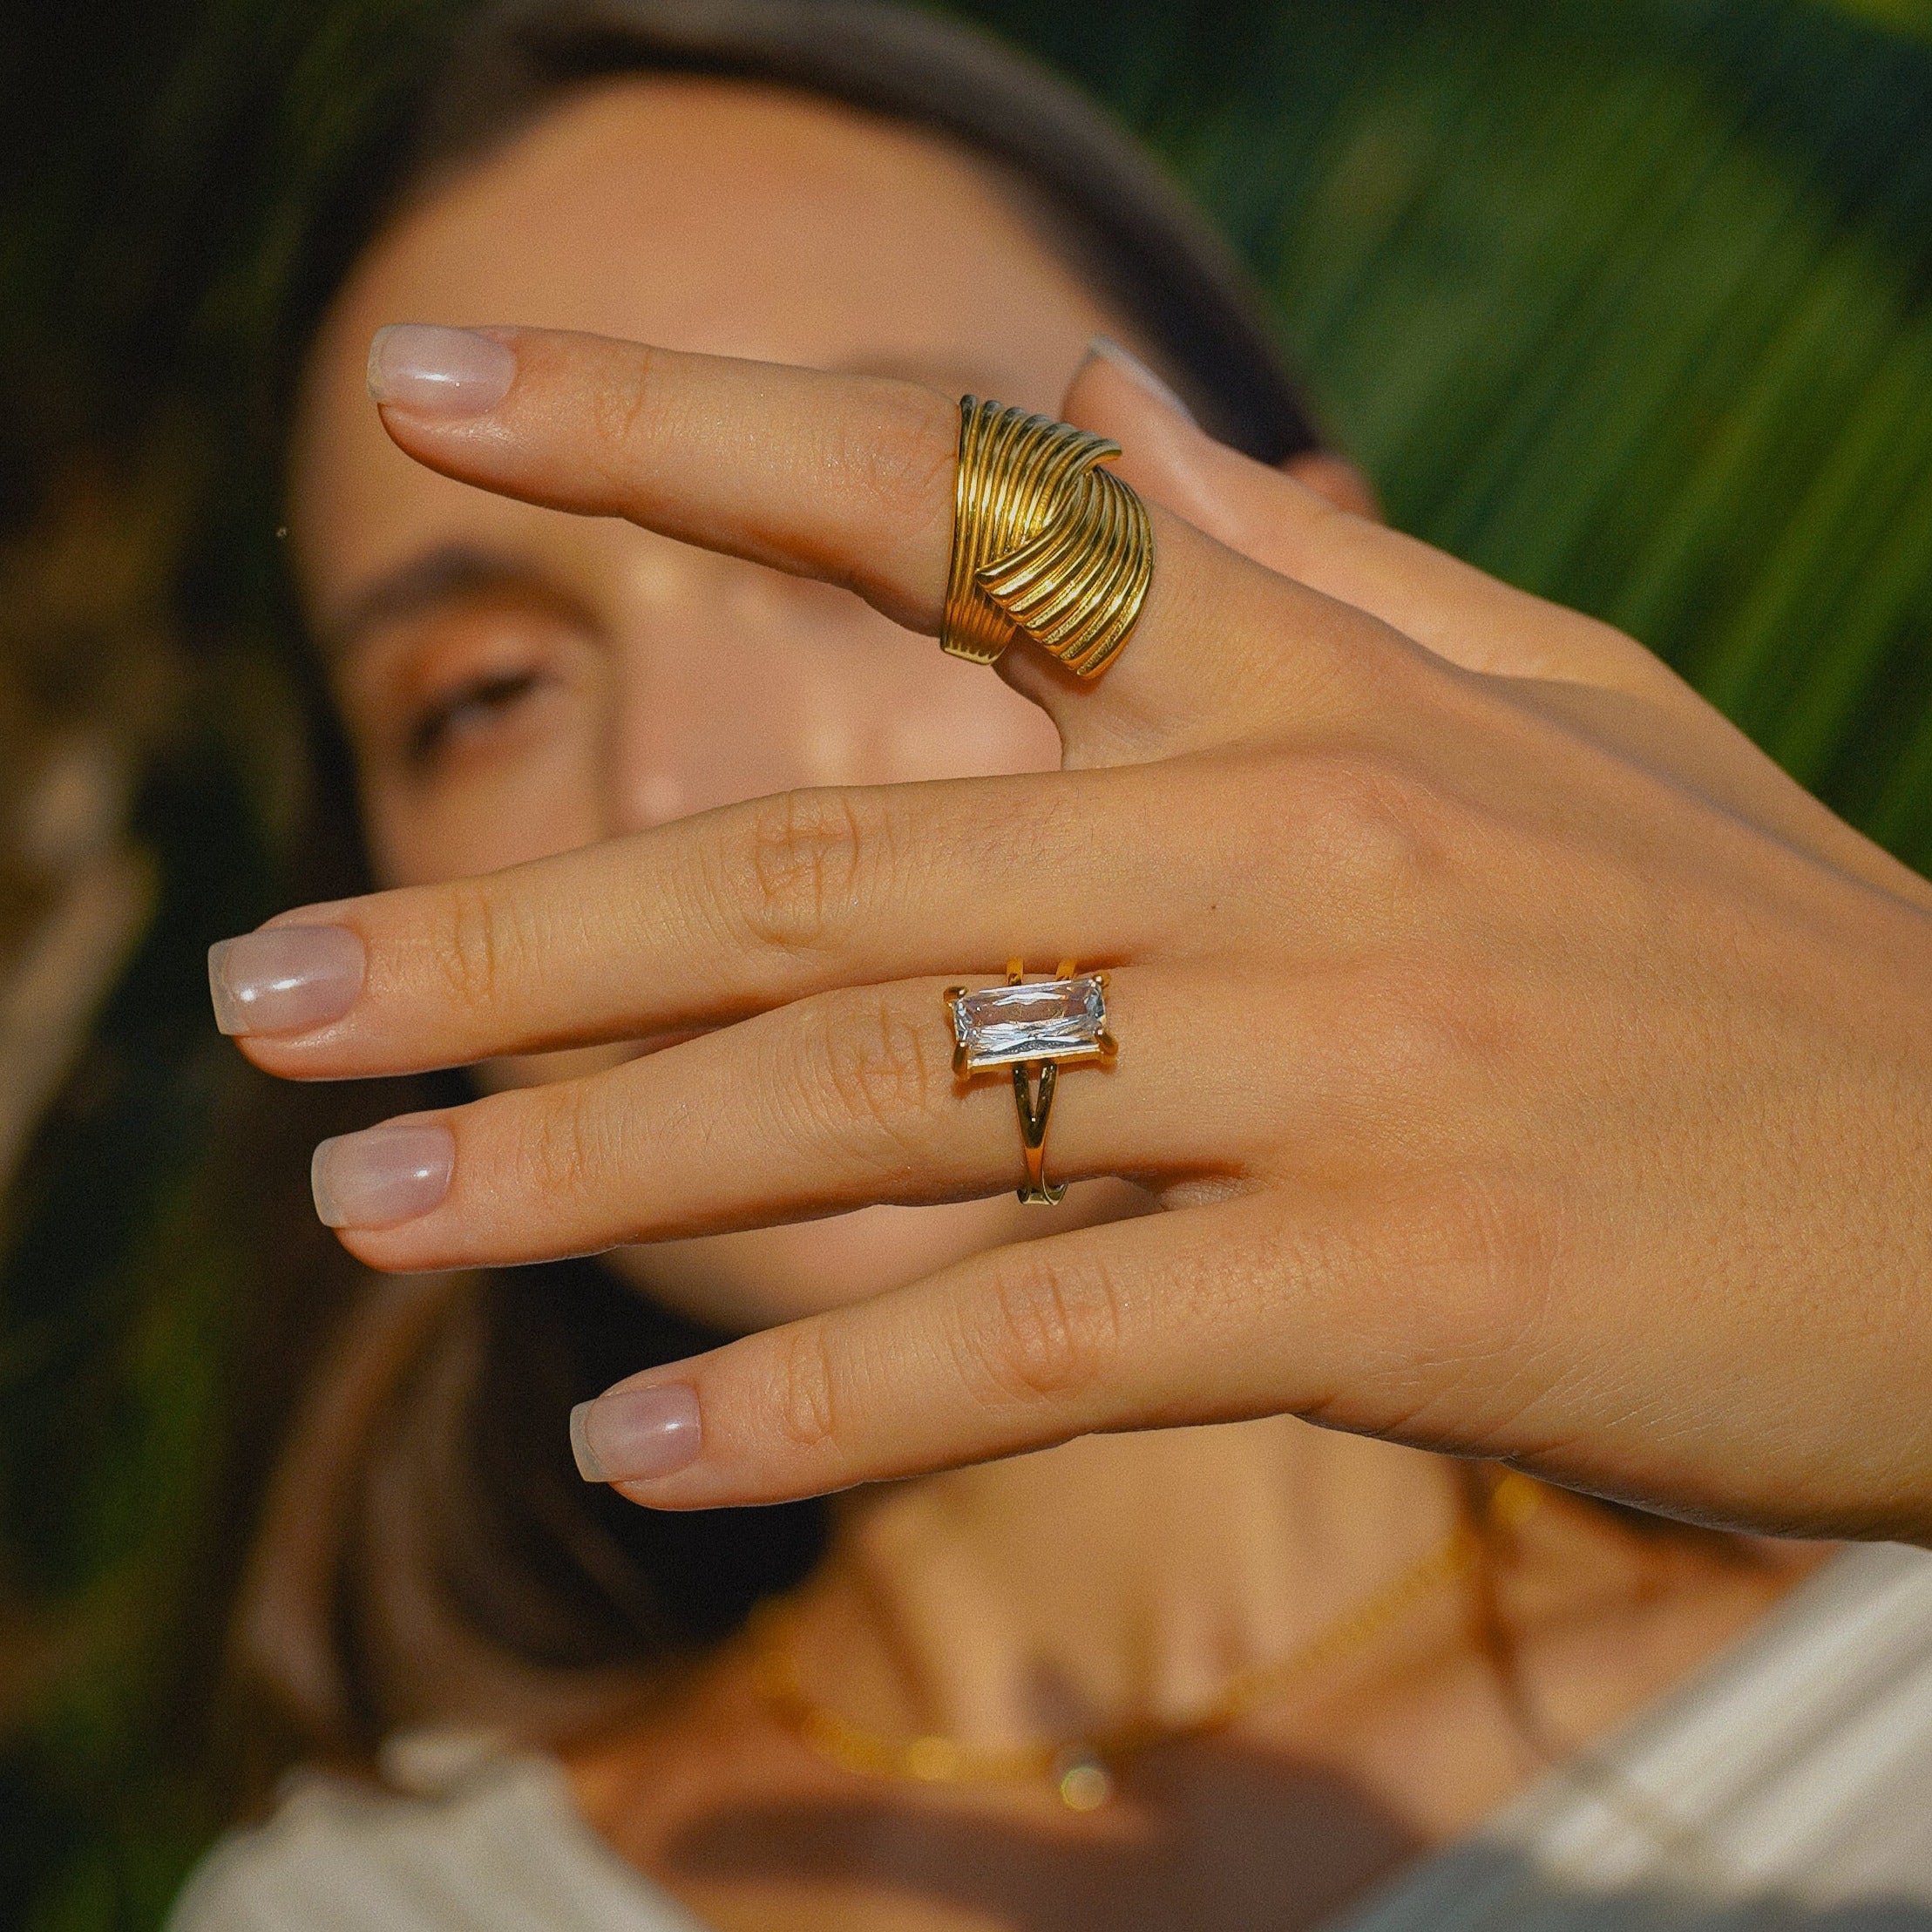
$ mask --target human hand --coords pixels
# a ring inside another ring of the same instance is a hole
[[[1041,776],[791,793],[494,875],[290,912],[267,929],[332,928],[299,944],[342,991],[338,1017],[243,1041],[256,1064],[289,1078],[363,1076],[601,1041],[703,1032],[607,1073],[496,1095],[327,1149],[320,1188],[354,1253],[390,1270],[507,1262],[1012,1187],[1020,1167],[1010,1088],[954,1083],[943,986],[994,977],[1008,956],[1108,967],[1118,1062],[1061,1081],[1049,1153],[1054,1178],[1125,1175],[1170,1211],[998,1249],[903,1288],[635,1377],[590,1412],[587,1439],[627,1495],[664,1508],[769,1501],[1020,1451],[1085,1433],[1291,1412],[1718,1522],[1815,1533],[1932,1535],[1928,1153],[1932,1148],[1932,893],[1800,790],[1635,643],[1357,518],[1209,441],[1101,360],[1081,371],[1064,413],[1127,446],[1122,469],[1155,507],[1158,567],[1140,627],[1106,679],[1085,687],[1021,643],[1001,668],[1060,727],[1066,768]],[[390,432],[415,458],[463,480],[842,582],[913,630],[936,631],[950,534],[956,405],[915,386],[675,355],[587,337],[505,331],[517,375],[499,403],[467,417],[387,405]],[[221,963],[230,1024],[252,967],[243,949]]]

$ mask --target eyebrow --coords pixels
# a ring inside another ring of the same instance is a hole
[[[493,593],[514,592],[558,604],[567,601],[547,576],[520,558],[463,543],[445,543],[420,552],[361,589],[320,631],[320,642],[325,658],[340,658],[372,630],[406,620],[455,601]]]

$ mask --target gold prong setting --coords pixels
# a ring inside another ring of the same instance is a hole
[[[943,996],[954,1032],[952,1071],[964,1081],[983,1073],[1011,1068],[1028,1181],[1018,1192],[1022,1203],[1057,1205],[1066,1187],[1047,1184],[1044,1174],[1046,1132],[1061,1065],[1115,1061],[1119,1047],[1107,1021],[1107,973],[1079,974],[1074,959],[1062,959],[1051,980],[1027,981],[1021,959],[1007,962],[1005,984],[974,992],[959,985],[946,987]]]

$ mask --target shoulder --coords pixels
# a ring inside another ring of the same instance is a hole
[[[169,1921],[166,1932],[696,1932],[695,1922],[641,1874],[622,1864],[580,1818],[560,1772],[546,1759],[509,1758],[478,1765],[432,1793],[409,1796],[310,1773],[293,1780],[272,1819],[220,1842],[189,1881]]]
[[[1471,1839],[1424,1862],[1331,1929],[1334,1932],[1932,1932],[1932,1553],[1893,1546],[1853,1546],[1833,1557],[1725,1657],[1603,1747],[1558,1769]]]

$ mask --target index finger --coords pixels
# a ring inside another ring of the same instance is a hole
[[[844,586],[911,630],[938,633],[951,553],[959,422],[958,402],[914,383],[688,354],[586,335],[527,329],[456,330],[410,326],[381,331],[370,352],[370,384],[392,439],[425,466],[499,493],[575,513],[619,516],[680,540]],[[1120,660],[1098,686],[1084,687],[1044,654],[1019,646],[1001,661],[1012,680],[1048,710],[1068,738],[1088,736],[1081,757],[1152,756],[1271,714],[1307,716],[1315,689],[1363,649],[1359,614],[1282,580],[1156,508],[1155,575],[1138,626]]]

